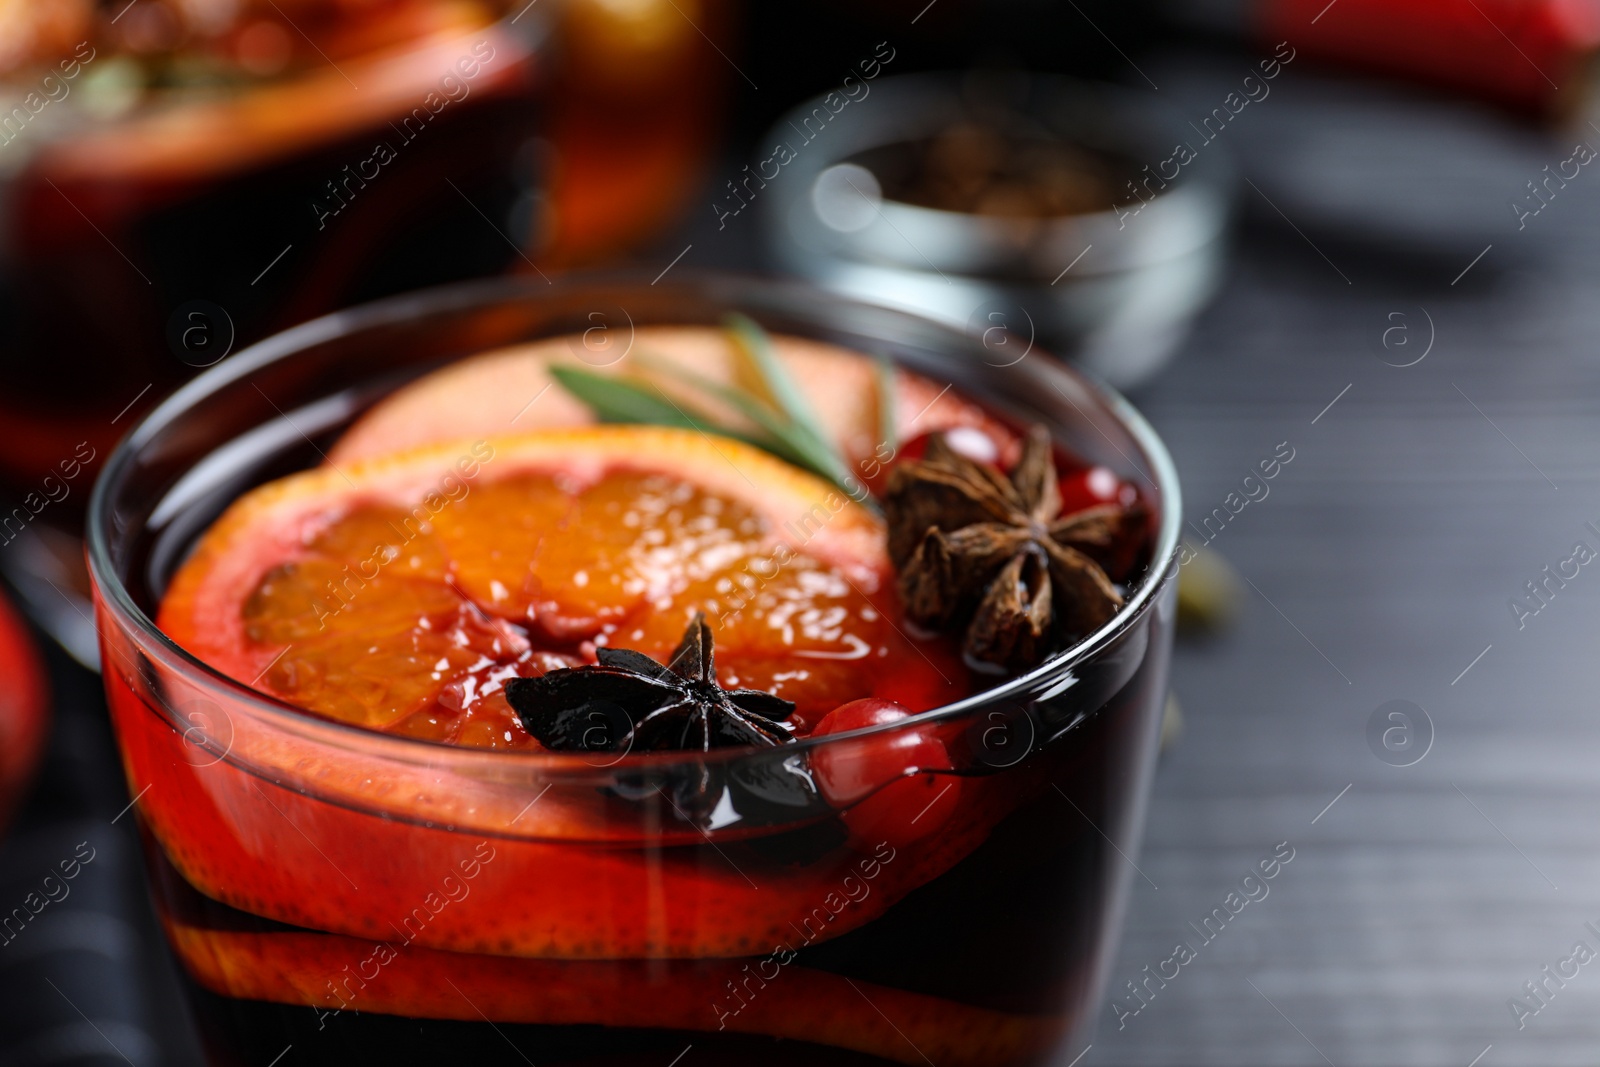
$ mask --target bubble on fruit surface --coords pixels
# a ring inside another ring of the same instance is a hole
[[[812,205],[822,222],[835,231],[849,233],[864,229],[879,215],[882,198],[881,187],[875,175],[864,167],[850,163],[842,163],[830,167],[821,172],[814,181],[811,192]]]
[[[983,347],[982,360],[991,367],[1002,368],[1017,365],[1030,353],[1035,341],[1035,324],[1029,311],[1018,302],[1002,299],[993,299],[984,302],[974,309],[967,321],[967,331],[977,338]]]
[[[1367,720],[1366,735],[1368,747],[1378,759],[1393,767],[1409,767],[1421,761],[1429,752],[1434,739],[1434,730],[1431,719],[1423,708],[1409,700],[1395,699],[1384,703],[1373,711]]]
[[[568,337],[568,347],[576,358],[590,367],[602,368],[614,365],[626,357],[634,346],[635,328],[629,312],[619,305],[609,305],[589,310],[584,316],[582,328]]]
[[[203,300],[193,300],[180,305],[168,319],[166,334],[169,350],[180,360],[191,367],[202,368],[216,364],[228,355],[235,341],[235,329],[229,313],[217,304]]]
[[[1021,704],[1009,703],[1001,707],[985,710],[968,729],[968,738],[975,760],[990,768],[1003,769],[1016,765],[1030,754],[1037,741],[1037,727],[1028,709]]]
[[[173,709],[177,728],[181,731],[182,757],[190,765],[203,768],[211,766],[225,759],[231,750],[235,735],[234,724],[230,714],[218,704],[206,698],[194,698]]]

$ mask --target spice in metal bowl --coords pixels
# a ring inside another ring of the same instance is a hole
[[[878,176],[887,198],[920,206],[961,213],[1020,218],[1055,217],[1104,211],[1119,201],[1117,173],[1134,170],[1125,162],[1040,131],[1010,132],[971,120],[956,122],[928,139],[887,146],[865,154],[859,160]]]

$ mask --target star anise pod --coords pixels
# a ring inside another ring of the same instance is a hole
[[[698,612],[666,666],[635,650],[597,648],[598,664],[553,670],[539,677],[510,679],[505,696],[530,733],[548,749],[574,751],[708,750],[731,746],[778,746],[793,740],[792,728],[783,721],[796,706],[766,691],[745,689],[725,690],[716,681],[712,631]]]
[[[1053,651],[1107,623],[1123,602],[1106,573],[1143,518],[1140,512],[1108,503],[1064,516],[1050,438],[1043,426],[1034,426],[1028,434],[1019,463],[1009,478],[995,467],[956,454],[938,434],[930,438],[924,458],[901,464],[892,471],[885,498],[889,556],[899,572],[899,590],[909,621],[933,630],[964,630],[964,651],[971,661],[1013,671],[1034,666]]]

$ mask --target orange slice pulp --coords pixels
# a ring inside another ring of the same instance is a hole
[[[158,623],[179,644],[220,671],[311,711],[357,725],[420,738],[486,748],[537,748],[502,696],[506,679],[593,661],[596,645],[627,647],[664,660],[694,612],[705,612],[716,635],[722,684],[770,690],[798,704],[796,723],[803,731],[836,705],[871,694],[924,710],[967,694],[966,673],[946,644],[909,638],[897,618],[879,520],[825,483],[747,445],[677,429],[608,426],[546,431],[421,449],[292,476],[244,496],[207,534],[171,583]]]

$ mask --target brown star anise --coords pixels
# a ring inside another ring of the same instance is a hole
[[[965,629],[964,650],[970,661],[1012,671],[1030,668],[1064,644],[1100,628],[1123,603],[1106,572],[1143,514],[1108,503],[1064,516],[1049,432],[1037,425],[1028,434],[1019,463],[1008,478],[996,467],[956,454],[939,434],[931,437],[923,459],[902,463],[891,474],[884,502],[890,559],[899,571],[899,592],[909,621],[934,630]]]

